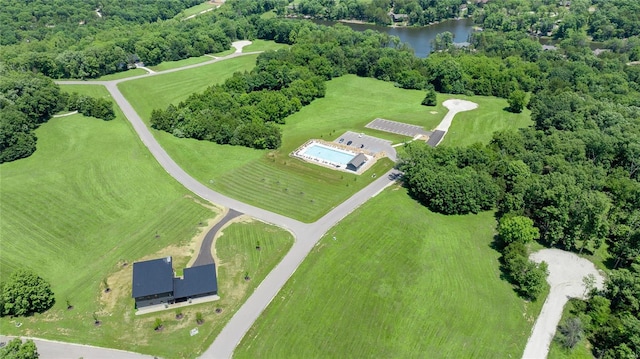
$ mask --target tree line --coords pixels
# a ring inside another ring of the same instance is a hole
[[[551,1],[524,0],[520,1],[496,0],[488,3],[474,13],[474,21],[484,28],[508,32],[513,31],[524,32],[538,36],[547,36],[558,40],[565,39],[575,33],[583,33],[596,41],[605,41],[615,39],[625,39],[640,36],[640,20],[637,15],[640,10],[640,5],[637,1],[619,0],[590,0]]]
[[[324,0],[302,0],[288,7],[286,13],[290,15],[299,15],[331,20],[357,20],[375,23],[381,25],[391,25],[394,21],[390,15],[391,13],[403,15],[397,19],[410,25],[423,26],[443,20],[456,18],[462,15],[471,15],[481,3],[475,3],[468,4],[463,0],[448,0],[444,1],[428,0],[375,0],[371,1],[353,0],[328,1]]]
[[[17,0],[1,0],[0,6],[3,10],[0,14],[0,45],[8,45],[44,39],[51,36],[61,36],[86,32],[93,27],[109,27],[118,24],[142,24],[174,18],[180,11],[203,2],[199,0],[138,0],[134,3],[123,0],[105,0],[95,1],[73,0],[54,0],[50,1],[40,0],[23,1]]]
[[[546,246],[556,247],[582,254],[607,253],[608,278],[604,290],[592,292],[589,300],[578,305],[570,324],[564,324],[560,331],[563,343],[573,342],[566,340],[567,326],[574,326],[579,322],[591,344],[596,358],[628,358],[640,355],[640,322],[638,318],[640,298],[640,78],[640,67],[626,64],[633,47],[596,56],[582,43],[570,38],[563,41],[557,51],[530,52],[521,33],[487,31],[473,36],[477,53],[463,56],[528,59],[536,79],[531,88],[528,105],[534,125],[523,130],[496,132],[490,143],[460,148],[444,147],[432,148],[415,142],[408,146],[400,164],[410,194],[434,211],[448,214],[473,213],[488,209],[496,209],[499,224],[495,245],[502,253],[502,269],[519,293],[528,298],[534,298],[543,292],[545,267],[528,261],[527,243],[537,240]]]
[[[30,156],[36,149],[36,137],[34,130],[43,123],[47,122],[55,113],[63,110],[77,111],[85,115],[108,120],[114,119],[115,115],[112,102],[106,99],[80,95],[76,93],[68,94],[61,92],[59,87],[51,79],[41,75],[28,72],[0,71],[0,163],[12,161]]]

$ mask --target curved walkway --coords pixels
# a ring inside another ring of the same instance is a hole
[[[549,272],[547,280],[551,287],[550,292],[536,321],[524,351],[522,359],[541,359],[547,357],[550,345],[562,316],[564,306],[570,298],[579,298],[584,299],[587,290],[584,285],[583,278],[591,274],[596,278],[595,287],[599,289],[603,288],[604,279],[592,263],[586,259],[580,257],[575,254],[557,249],[544,249],[530,255],[530,259],[538,263],[543,261],[547,263]]]
[[[215,236],[222,228],[225,225],[231,220],[243,214],[231,209],[230,209],[226,215],[208,231],[202,243],[197,257],[191,267],[193,267],[210,264],[214,263],[212,252],[212,246],[213,240]]]

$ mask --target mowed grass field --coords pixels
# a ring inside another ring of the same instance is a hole
[[[309,255],[244,338],[234,353],[235,358],[497,358],[520,358],[533,323],[541,308],[543,301],[528,303],[519,298],[508,283],[500,278],[499,253],[490,247],[494,234],[495,221],[491,212],[461,216],[448,216],[432,213],[409,197],[404,188],[392,187],[373,198],[329,231]]]
[[[447,146],[467,146],[478,142],[487,144],[490,141],[494,132],[499,131],[527,127],[533,124],[530,115],[530,110],[525,108],[522,113],[517,114],[506,111],[505,109],[508,105],[507,100],[495,97],[473,96],[466,96],[456,95],[455,98],[465,99],[474,102],[478,104],[478,109],[459,113],[455,116],[448,133],[440,145]],[[445,95],[439,94],[438,100]],[[450,94],[445,97],[452,97]],[[439,102],[441,107],[442,102]]]
[[[208,346],[239,306],[290,248],[294,240],[289,232],[260,222],[232,223],[215,243],[221,299],[213,304],[202,304],[183,309],[184,318],[176,320],[174,310],[142,316],[134,316],[134,303],[131,297],[131,262],[171,255],[174,259],[174,269],[180,272],[198,250],[198,236],[204,235],[207,219],[220,215],[219,211],[197,199],[167,175],[143,146],[118,109],[116,119],[109,122],[77,115],[53,119],[37,129],[38,149],[30,158],[0,165],[0,236],[2,243],[0,254],[0,277],[5,277],[18,268],[30,268],[50,282],[56,298],[56,305],[48,312],[25,318],[0,318],[0,333],[30,336],[130,350],[170,358],[193,358]],[[107,89],[97,86],[62,86],[63,90],[108,97]],[[190,337],[189,330],[196,326],[195,312],[202,312],[206,323],[199,327],[200,335]],[[159,333],[151,329],[156,317],[163,320],[164,330]],[[238,279],[246,270],[251,274],[251,281]],[[102,282],[105,278],[112,290],[104,294]],[[94,312],[102,324],[97,327],[93,322]],[[67,311],[67,299],[74,308]],[[254,249],[258,241],[262,250]]]
[[[195,92],[201,92],[209,86],[222,82],[236,71],[250,71],[255,65],[257,55],[247,55],[191,69],[123,82],[118,85],[119,89],[131,103],[142,118],[148,121],[152,110],[156,108],[165,108],[172,103],[176,104],[184,100],[191,94]]]
[[[243,222],[233,223],[224,228],[221,235],[216,239],[214,257],[216,262],[218,275],[218,290],[221,300],[181,308],[182,319],[176,319],[177,309],[137,316],[133,315],[133,302],[130,298],[130,289],[131,268],[124,268],[108,280],[117,283],[123,283],[124,290],[112,292],[117,296],[114,312],[124,314],[124,319],[112,320],[106,319],[101,329],[112,336],[112,342],[121,342],[126,349],[166,358],[194,358],[200,355],[213,341],[237,310],[271,270],[285,255],[294,242],[290,233],[282,229],[259,222],[243,218]],[[153,326],[156,318],[162,319],[164,329],[160,332],[153,331]],[[176,261],[184,263],[187,257],[180,255],[174,258],[174,269],[179,266]],[[198,312],[202,314],[205,323],[199,327],[196,322],[196,316]],[[174,253],[187,253],[186,247],[168,248]],[[156,258],[169,253],[166,249],[149,257]],[[197,327],[199,332],[196,336],[190,336],[190,330]],[[245,272],[249,272],[250,280],[246,281],[244,277]],[[261,250],[256,249],[256,243],[260,243]]]
[[[169,245],[189,240],[199,229],[199,222],[215,216],[215,212],[195,202],[184,188],[168,176],[150,155],[118,110],[116,119],[108,122],[78,115],[52,119],[35,131],[38,137],[37,150],[31,157],[0,165],[0,236],[2,243],[0,254],[0,276],[4,277],[17,268],[30,268],[50,282],[56,295],[56,305],[46,314],[17,320],[24,324],[17,329],[8,318],[0,318],[1,332],[5,334],[35,335],[49,338],[103,345],[116,345],[87,326],[91,321],[91,313],[101,311],[97,300],[102,280],[117,269],[121,261],[132,261]],[[66,88],[95,96],[108,96],[107,90],[100,86]],[[66,299],[76,308],[66,312]]]
[[[170,69],[181,67],[185,66],[204,62],[212,60],[212,58],[208,56],[200,56],[198,57],[190,57],[185,59],[174,61],[166,61],[154,66],[148,67],[152,70],[157,71],[164,71]]]
[[[252,44],[245,46],[242,51],[245,53],[247,52],[262,51],[277,50],[290,47],[290,45],[279,43],[273,41],[269,41],[257,39],[251,40]]]
[[[419,125],[432,130],[448,111],[440,103],[446,99],[460,96],[438,95],[439,105],[433,108],[419,105],[424,97],[423,91],[405,90],[395,87],[392,83],[349,75],[328,81],[326,95],[287,118],[287,124],[283,126],[283,146],[275,151],[261,151],[194,140],[177,138],[165,132],[153,131],[155,136],[172,157],[189,173],[201,182],[227,195],[260,207],[307,222],[314,221],[361,188],[372,182],[371,173],[381,174],[391,167],[391,162],[379,163],[363,177],[336,171],[317,166],[289,157],[289,153],[311,138],[333,140],[349,129],[390,140],[396,143],[411,139],[407,137],[364,128],[367,123],[378,117]],[[190,70],[146,79],[133,80],[119,85],[125,95],[143,118],[148,121],[153,108],[164,108],[170,103],[177,103],[187,97],[190,92],[203,90],[216,79],[223,81],[231,72],[223,77],[222,73],[239,59],[232,59],[204,67],[198,75],[210,79],[209,83],[202,81],[199,89],[193,82],[188,84],[190,91],[185,91],[175,83],[187,84],[182,78],[191,78]],[[506,106],[506,100],[488,97],[473,97],[480,105],[479,110],[471,111],[494,124],[481,125],[479,131],[487,131],[505,122],[505,127],[522,127],[524,115],[513,115],[509,113],[492,116],[495,110]],[[453,140],[462,142],[466,137],[458,138],[452,133]]]
[[[114,73],[114,74],[105,75],[95,79],[91,79],[88,81],[108,81],[121,79],[131,77],[143,75],[147,74],[148,72],[143,69],[135,68],[136,69],[131,69],[126,71]]]
[[[208,1],[203,2],[203,3],[193,6],[182,11],[173,18],[176,19],[184,19],[184,18],[189,16],[198,14],[202,12],[203,11],[207,10],[216,6],[217,5]]]

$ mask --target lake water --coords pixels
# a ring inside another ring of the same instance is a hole
[[[399,37],[402,42],[407,43],[410,47],[414,49],[416,56],[424,58],[431,52],[431,43],[435,38],[437,34],[448,31],[454,35],[454,42],[460,43],[468,41],[470,35],[473,31],[473,21],[470,17],[458,20],[450,20],[424,27],[389,27],[365,24],[342,23],[357,31],[363,31],[370,29],[382,32]],[[335,21],[312,20],[316,23],[329,26],[336,24]]]

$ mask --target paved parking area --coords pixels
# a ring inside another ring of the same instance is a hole
[[[367,124],[365,127],[378,130],[412,137],[412,138],[418,135],[425,135],[429,136],[432,132],[426,131],[421,127],[414,125],[407,124],[399,122],[376,118],[376,119]]]
[[[363,149],[373,153],[383,152],[384,151],[389,158],[395,162],[396,160],[396,151],[391,145],[391,141],[350,131],[347,132],[335,139],[333,142],[354,148],[356,150]]]

